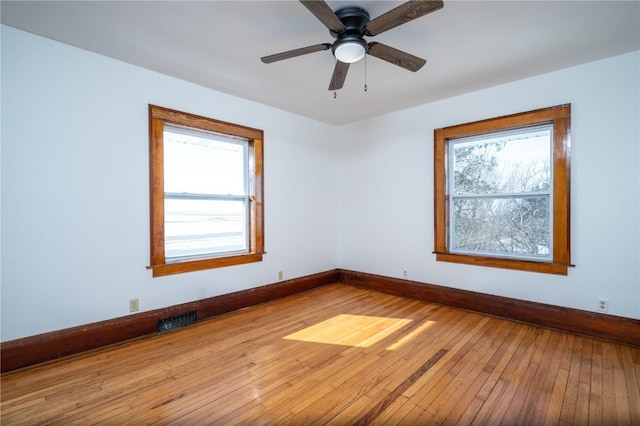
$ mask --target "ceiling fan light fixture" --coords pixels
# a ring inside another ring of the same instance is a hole
[[[357,62],[365,56],[367,49],[367,44],[365,40],[360,37],[354,36],[346,36],[334,43],[333,48],[333,54],[338,61],[351,64]]]

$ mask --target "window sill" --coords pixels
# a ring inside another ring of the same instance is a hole
[[[262,261],[263,253],[249,253],[237,255],[203,259],[189,260],[166,264],[155,265],[147,266],[147,269],[152,269],[153,273],[153,277],[157,277],[181,273],[203,270],[248,263],[258,262]]]
[[[441,261],[482,266],[542,273],[561,275],[568,275],[568,268],[574,265],[570,265],[550,262],[540,262],[525,260],[480,256],[445,253],[436,253],[436,261]]]

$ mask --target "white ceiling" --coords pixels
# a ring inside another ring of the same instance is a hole
[[[618,54],[640,49],[640,1],[478,1],[444,0],[444,8],[367,40],[381,42],[426,59],[427,63],[419,72],[413,73],[373,57],[363,60],[351,66],[343,89],[334,94],[327,90],[335,64],[330,49],[266,65],[260,61],[260,57],[296,48],[333,41],[327,29],[298,1],[8,1],[1,2],[1,23],[221,91],[333,124],[343,124]],[[333,11],[349,5],[367,9],[373,19],[404,1],[327,0]],[[365,74],[368,90],[364,92]]]

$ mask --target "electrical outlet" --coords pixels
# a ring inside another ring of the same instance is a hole
[[[403,270],[402,275],[402,276],[406,278],[407,276],[407,270]]]
[[[608,298],[599,298],[598,300],[597,311],[600,312],[607,313],[608,311],[609,306],[609,302]]]
[[[278,280],[281,281],[283,280],[283,271],[278,271]]]
[[[137,312],[139,309],[139,301],[136,297],[136,299],[131,299],[129,302],[129,308],[130,312]]]

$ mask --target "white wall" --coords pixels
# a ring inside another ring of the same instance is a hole
[[[408,279],[594,311],[597,297],[609,297],[611,313],[640,319],[640,106],[640,52],[636,52],[427,105],[338,128],[227,95],[3,26],[2,30],[1,229],[1,341],[127,315],[129,298],[139,298],[141,310],[150,310],[197,299],[200,286],[211,296],[276,282],[279,269],[288,279],[338,267],[398,277],[407,269]],[[435,128],[569,102],[573,105],[572,239],[574,268],[564,277],[436,262],[433,255],[432,135]],[[267,254],[263,262],[153,279],[145,267],[149,262],[147,105],[152,103],[265,130],[265,229]]]
[[[341,268],[398,277],[407,269],[409,279],[462,289],[593,311],[599,296],[609,298],[611,314],[640,319],[640,52],[634,52],[391,114],[341,127],[339,224],[339,264]],[[572,259],[576,267],[569,270],[568,277],[437,262],[433,250],[433,129],[437,128],[555,105],[572,103]]]
[[[337,187],[335,127],[207,89],[7,27],[2,26],[2,180],[2,262],[1,281],[3,341],[130,314],[128,299],[139,298],[141,310],[151,310],[198,299],[198,287],[205,287],[207,297],[276,282],[279,269],[287,279],[336,268],[337,213],[334,204]],[[147,105],[151,103],[265,130],[265,237],[267,253],[263,262],[153,279],[146,267],[149,263],[148,122]]]

